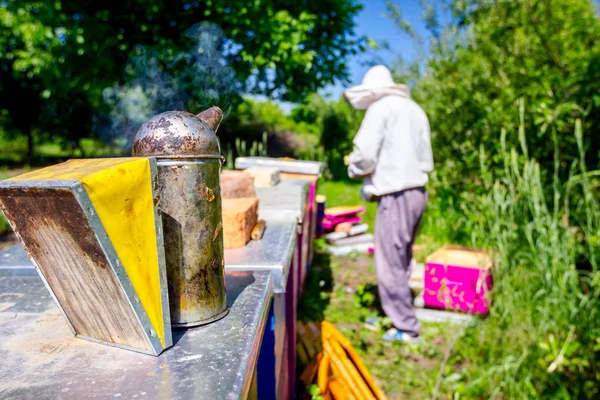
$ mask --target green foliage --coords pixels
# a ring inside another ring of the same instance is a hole
[[[222,65],[232,66],[235,75],[224,83],[242,93],[249,92],[295,101],[328,84],[347,79],[346,57],[366,49],[366,38],[353,35],[354,17],[362,7],[353,0],[340,0],[304,3],[263,0],[253,2],[212,0],[201,2],[182,0],[166,2],[150,0],[107,3],[45,0],[29,2],[10,0],[0,4],[0,124],[14,136],[23,134],[28,136],[30,159],[33,151],[34,137],[39,140],[43,137],[77,146],[80,138],[89,136],[103,122],[95,119],[108,113],[102,91],[132,79],[128,59],[142,47],[156,56],[152,61],[159,72],[169,71],[198,104],[214,96],[214,75]],[[185,72],[198,56],[204,57],[213,48],[199,45],[196,53],[190,51],[195,41],[203,41],[202,32],[190,35],[189,29],[201,21],[208,21],[221,27],[223,36],[216,37],[215,48],[223,56],[201,71],[195,68],[191,74]],[[226,107],[232,99],[221,99]]]
[[[10,232],[11,230],[10,226],[9,225],[4,216],[5,215],[0,214],[0,234],[4,234]]]
[[[372,307],[375,302],[376,296],[374,292],[369,290],[363,285],[359,285],[356,289],[356,293],[354,299],[355,307],[359,308],[363,307],[368,308]]]
[[[235,154],[239,157],[267,157],[267,151],[268,139],[266,131],[263,134],[262,141],[258,142],[254,141],[249,147],[246,141],[237,138],[235,142]],[[235,159],[233,151],[231,145],[228,145],[225,154],[226,168],[231,170],[235,169]]]
[[[595,4],[589,0],[528,0],[506,1],[480,0],[458,0],[446,4],[449,24],[440,27],[438,16],[432,15],[431,2],[422,1],[427,24],[430,31],[429,55],[418,60],[415,65],[400,62],[396,69],[396,78],[413,82],[415,99],[423,106],[431,121],[434,150],[438,169],[446,182],[454,184],[474,183],[479,171],[478,149],[481,145],[494,150],[490,159],[493,169],[502,170],[502,158],[497,150],[501,129],[516,133],[505,138],[509,146],[527,145],[528,155],[537,159],[545,169],[552,169],[554,149],[553,135],[558,136],[559,161],[562,167],[568,166],[577,156],[577,145],[571,134],[575,117],[582,119],[586,134],[584,145],[588,150],[587,165],[596,168],[599,161],[600,141],[594,140],[600,133],[596,122],[600,117],[600,22]],[[393,15],[400,28],[413,37],[401,16]],[[527,112],[523,121],[519,123],[519,107],[525,107]],[[439,2],[433,1],[436,10],[445,9]],[[417,47],[421,49],[423,38],[416,38]],[[517,125],[523,127],[517,136]],[[563,173],[561,180],[568,178]]]
[[[493,304],[489,317],[468,331],[457,347],[453,362],[458,363],[468,359],[474,366],[463,372],[459,379],[446,383],[445,390],[473,397],[517,397],[525,394],[529,397],[594,398],[599,395],[600,335],[600,243],[597,236],[600,231],[600,206],[592,178],[598,174],[586,172],[583,137],[581,123],[577,120],[575,138],[579,148],[578,160],[567,174],[572,177],[564,184],[560,183],[558,158],[550,187],[544,185],[542,165],[536,161],[505,147],[502,152],[504,172],[501,177],[494,177],[488,161],[482,161],[483,190],[481,194],[465,193],[464,198],[470,205],[464,213],[471,226],[473,244],[496,251],[499,255],[494,272]]]
[[[318,385],[314,384],[307,386],[307,390],[311,400],[324,400],[324,397],[320,394],[320,390]]]
[[[246,98],[232,110],[227,118],[219,129],[219,136],[222,142],[231,143],[241,138],[248,142],[259,142],[262,134],[266,131],[272,140],[270,152],[278,145],[277,141],[285,141],[281,145],[287,148],[285,152],[300,159],[320,160],[327,163],[332,177],[339,179],[347,176],[346,167],[343,162],[343,157],[352,150],[352,137],[359,128],[363,112],[357,112],[342,99],[328,102],[320,94],[313,94],[292,109],[290,115],[286,115],[277,104],[269,101],[257,101]]]
[[[300,104],[292,110],[291,116],[294,121],[311,125],[316,128],[319,138],[320,152],[313,153],[313,160],[316,153],[320,159],[327,162],[332,178],[341,179],[347,177],[346,167],[343,162],[343,157],[352,151],[352,139],[359,127],[363,113],[355,110],[343,99],[328,102],[321,96],[316,93],[307,97],[304,102]]]

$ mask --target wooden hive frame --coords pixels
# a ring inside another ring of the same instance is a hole
[[[157,170],[155,158],[115,158],[117,159],[73,160],[26,174],[0,183],[0,206],[76,337],[156,356],[172,344],[162,227],[155,187]]]

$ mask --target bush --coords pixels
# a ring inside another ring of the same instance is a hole
[[[493,304],[489,317],[470,328],[459,344],[451,361],[455,366],[462,365],[458,376],[454,373],[445,381],[446,391],[474,397],[520,397],[594,398],[600,395],[600,274],[598,269],[600,258],[600,209],[592,180],[600,171],[587,172],[585,166],[581,122],[577,120],[575,137],[579,148],[579,161],[569,170],[570,178],[564,185],[559,182],[560,167],[557,161],[554,172],[544,171],[535,159],[524,159],[514,150],[507,150],[502,136],[504,173],[502,178],[495,180],[484,153],[480,153],[484,190],[482,194],[464,195],[464,200],[471,206],[464,209],[466,218],[471,226],[473,244],[498,251],[499,255],[494,274]],[[555,178],[553,188],[543,187],[543,176],[548,173]]]
[[[3,234],[7,233],[11,231],[11,229],[3,214],[1,212],[0,214],[0,235]]]

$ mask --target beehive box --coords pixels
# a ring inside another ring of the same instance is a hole
[[[154,190],[156,175],[156,163],[154,158],[113,158],[115,159],[74,160],[25,174],[0,183],[0,206],[76,337],[150,354],[157,355],[172,344],[161,221],[158,215],[156,194]]]
[[[492,287],[492,277],[491,273],[492,261],[486,252],[455,246],[445,246],[429,256],[426,261],[423,298],[425,306],[440,308],[448,308],[472,313],[487,314],[490,300],[489,293]]]
[[[250,174],[254,177],[254,182],[256,186],[270,187],[278,184],[281,179],[280,174],[280,170],[275,168],[261,167],[252,167],[245,170],[244,171]]]

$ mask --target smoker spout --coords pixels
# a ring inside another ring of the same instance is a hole
[[[214,106],[207,109],[196,115],[210,127],[212,131],[216,133],[217,130],[223,117],[223,112],[218,106]]]

